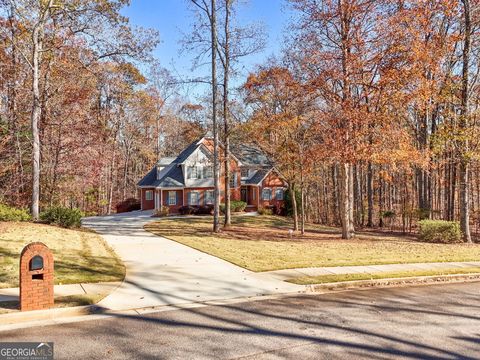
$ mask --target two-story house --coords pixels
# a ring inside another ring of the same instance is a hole
[[[168,206],[171,213],[178,213],[179,208],[185,205],[197,206],[213,204],[213,139],[208,135],[188,145],[176,158],[162,158],[157,163],[137,184],[140,196],[142,210],[153,209],[158,209],[162,206]],[[231,200],[244,200],[247,204],[246,211],[255,211],[260,207],[274,207],[281,208],[284,204],[284,192],[287,185],[284,179],[262,152],[253,146],[241,145],[232,146],[232,154],[230,166],[231,174],[230,178]],[[224,202],[224,170],[223,161],[221,161],[220,192],[221,202]]]

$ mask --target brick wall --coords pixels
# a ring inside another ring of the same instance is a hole
[[[141,191],[141,200],[142,210],[149,210],[154,209],[155,205],[155,189],[153,188],[142,188]],[[146,191],[152,191],[152,200],[146,200]]]
[[[26,246],[21,253],[20,262],[20,310],[23,311],[47,309],[53,307],[54,303],[54,264],[53,255],[46,245],[40,242],[35,242]],[[30,262],[37,254],[43,258],[43,269],[30,271]],[[42,279],[35,279],[35,277],[40,278]]]

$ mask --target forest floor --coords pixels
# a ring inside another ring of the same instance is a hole
[[[24,222],[0,222],[0,288],[18,287],[19,262],[20,254],[24,246],[33,241],[39,241],[44,243],[53,251],[55,271],[55,284],[66,284],[121,281],[125,275],[125,268],[123,263],[113,251],[97,233],[84,229],[66,229],[54,226]]]
[[[292,225],[290,219],[276,216],[233,216],[231,227],[216,235],[211,232],[212,217],[198,218],[168,218],[146,224],[146,230],[215,256],[252,271],[261,272],[285,269],[316,267],[393,264],[441,262],[463,262],[480,260],[480,244],[434,244],[418,242],[414,236],[404,236],[392,233],[367,231],[358,233],[354,239],[342,240],[338,229],[319,225],[308,224],[304,235],[295,232],[291,238],[289,232]]]

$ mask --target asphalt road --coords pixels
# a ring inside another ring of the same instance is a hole
[[[258,301],[253,301],[225,306],[213,306],[157,313],[144,316],[119,316],[76,323],[26,329],[0,333],[0,341],[54,341],[56,359],[245,359],[357,359],[362,358],[377,359],[406,358],[419,359],[432,358],[439,359],[480,358],[480,282],[474,283],[353,291],[314,295],[305,295]]]

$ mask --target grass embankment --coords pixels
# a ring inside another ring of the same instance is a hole
[[[24,246],[31,242],[38,241],[45,243],[53,252],[55,267],[55,284],[89,283],[98,282],[121,281],[125,273],[125,268],[122,262],[100,236],[95,233],[82,229],[75,230],[61,228],[54,226],[24,222],[0,222],[0,288],[18,287],[19,260],[20,254]]]
[[[292,228],[290,219],[274,216],[238,216],[232,218],[232,227],[216,235],[211,232],[211,217],[199,218],[165,219],[145,225],[145,229],[155,234],[160,235],[256,272],[293,268],[406,263],[480,261],[480,244],[438,244],[422,243],[411,237],[380,233],[366,232],[358,233],[354,240],[341,240],[338,229],[309,224],[305,235],[295,234],[290,239],[288,229]]]

